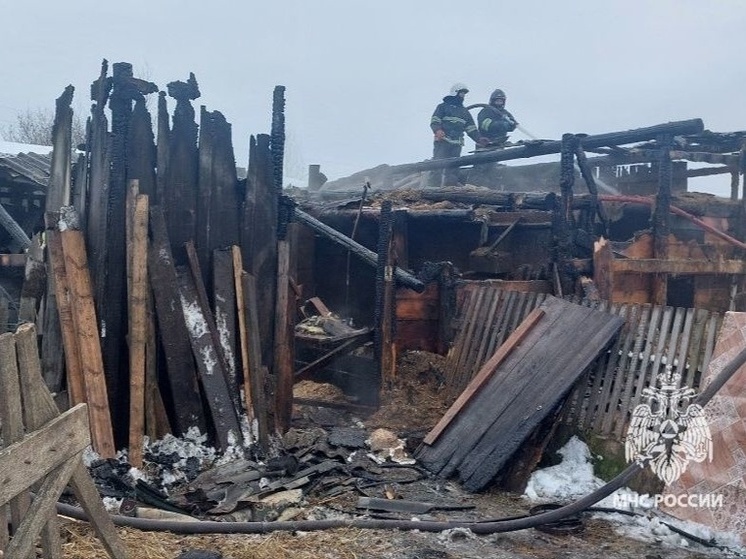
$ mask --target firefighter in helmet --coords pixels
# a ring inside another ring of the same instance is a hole
[[[449,93],[435,109],[432,115],[430,125],[434,136],[433,159],[439,159],[459,157],[464,143],[464,132],[479,145],[480,139],[474,119],[464,105],[464,99],[469,90],[464,83],[456,83],[451,88]],[[460,184],[458,173],[458,167],[450,167],[444,171],[437,170],[431,173],[430,180],[430,186],[438,187],[443,185],[452,186]]]
[[[504,91],[500,89],[496,89],[492,93],[489,100],[489,105],[484,107],[477,115],[478,130],[480,135],[487,139],[487,144],[482,149],[492,149],[503,147],[508,139],[508,134],[516,129],[518,123],[510,112],[505,108],[506,98]]]

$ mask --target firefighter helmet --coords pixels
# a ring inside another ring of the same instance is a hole
[[[454,96],[458,94],[459,92],[463,91],[468,93],[469,90],[467,86],[463,83],[458,82],[454,84],[453,85],[450,90],[450,95]]]
[[[492,103],[497,99],[501,99],[505,100],[506,96],[504,91],[500,89],[495,89],[492,93],[490,97],[490,103]]]

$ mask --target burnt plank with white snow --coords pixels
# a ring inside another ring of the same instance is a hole
[[[231,445],[241,441],[241,433],[237,414],[232,401],[227,381],[222,369],[219,353],[220,349],[216,347],[211,329],[197,293],[193,276],[187,267],[177,267],[177,275],[182,307],[201,383],[210,412],[217,439],[221,448],[225,450]]]
[[[158,330],[162,345],[166,364],[166,371],[173,406],[175,429],[180,434],[186,434],[189,427],[194,426],[204,433],[206,424],[200,396],[195,363],[192,353],[177,286],[177,276],[166,225],[163,209],[159,206],[151,206],[150,211],[150,224],[152,239],[148,249],[148,259],[149,277],[154,297]]]
[[[560,405],[575,383],[598,355],[607,348],[622,326],[623,318],[550,297],[539,307],[544,313],[543,317],[495,370],[493,374],[472,397],[468,405],[455,417],[433,445],[423,445],[417,452],[417,459],[431,471],[445,477],[457,474],[467,490],[477,491],[488,485],[509,461],[514,453],[542,422]]]
[[[212,284],[213,290],[214,312],[218,335],[227,368],[226,373],[235,408],[238,410],[242,409],[239,386],[237,340],[237,311],[235,279],[233,265],[233,252],[231,248],[213,250]]]

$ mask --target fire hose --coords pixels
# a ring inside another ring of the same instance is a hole
[[[361,518],[347,519],[292,521],[258,521],[254,522],[186,521],[134,518],[117,515],[111,516],[115,525],[135,528],[146,531],[166,531],[185,534],[223,534],[227,533],[260,534],[282,531],[315,531],[340,528],[415,530],[426,532],[440,532],[456,528],[468,529],[474,533],[483,535],[521,530],[558,522],[567,517],[581,513],[624,486],[648,464],[645,460],[631,464],[613,479],[598,489],[570,504],[540,514],[478,522],[448,521],[385,520]],[[711,383],[694,399],[693,403],[704,407],[720,389],[746,362],[746,347],[728,363]],[[56,510],[59,514],[80,520],[89,520],[82,508],[58,502]]]

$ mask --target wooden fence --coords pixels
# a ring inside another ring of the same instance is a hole
[[[573,299],[575,303],[591,306],[623,317],[625,321],[622,331],[609,350],[595,361],[569,396],[562,417],[563,423],[603,436],[622,440],[632,409],[641,402],[643,388],[655,385],[659,375],[669,364],[681,373],[681,385],[698,389],[703,371],[707,369],[723,317],[721,313],[699,309],[652,306],[647,304],[609,304]],[[456,321],[456,334],[454,344],[446,357],[445,372],[448,394],[453,400],[459,395],[479,369],[533,309],[539,306],[549,295],[541,293],[522,293],[502,290],[493,286],[474,283],[464,285],[462,303]]]

